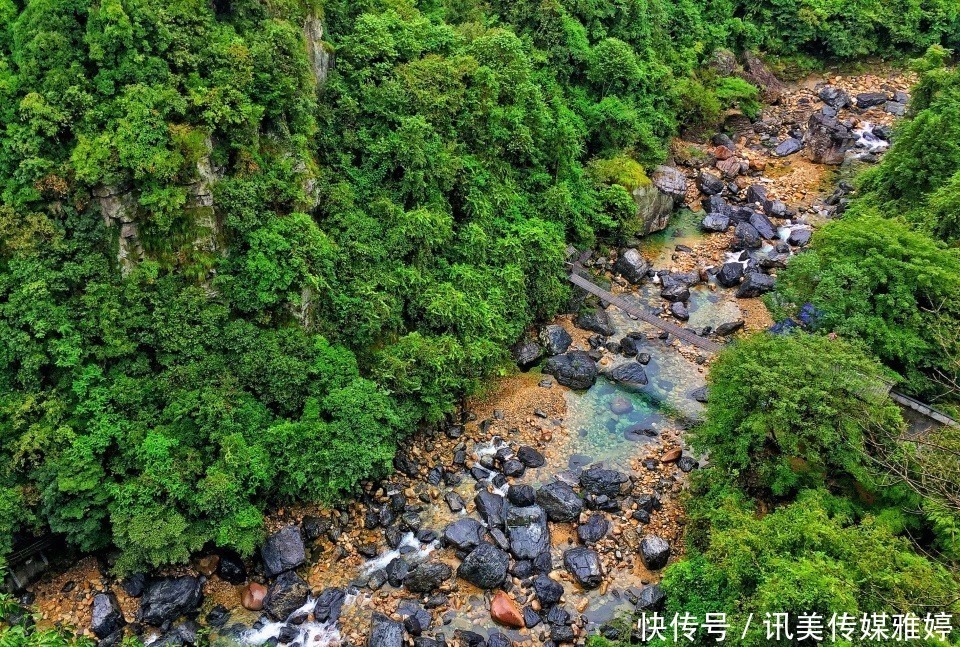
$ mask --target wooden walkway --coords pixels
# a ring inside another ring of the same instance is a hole
[[[575,272],[569,275],[570,282],[586,291],[619,308],[629,315],[654,326],[682,340],[710,353],[715,353],[721,351],[723,345],[703,337],[699,336],[692,332],[629,303],[625,300],[601,288]]]

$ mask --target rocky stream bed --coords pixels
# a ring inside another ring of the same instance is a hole
[[[581,643],[591,631],[616,635],[623,617],[664,604],[658,581],[663,567],[683,554],[681,493],[688,473],[707,464],[684,446],[684,432],[703,414],[708,356],[616,310],[580,294],[577,311],[533,332],[513,350],[519,371],[492,384],[485,395],[468,401],[457,415],[405,442],[395,461],[396,473],[387,481],[369,484],[357,499],[330,510],[311,506],[276,511],[270,518],[271,534],[257,555],[245,561],[227,550],[198,555],[187,568],[117,580],[109,576],[109,559],[89,556],[67,568],[47,573],[22,596],[42,624],[74,626],[109,647],[131,632],[152,645],[195,645],[206,633],[215,645],[290,645],[301,647],[368,644],[375,647]],[[785,88],[755,123],[731,113],[725,131],[704,142],[677,141],[672,165],[654,175],[658,196],[636,195],[652,234],[605,254],[575,252],[576,258],[613,292],[719,341],[769,328],[773,323],[758,297],[774,288],[777,271],[808,243],[812,229],[841,210],[850,190],[843,177],[886,150],[893,118],[903,113],[910,77],[893,73],[812,79]]]

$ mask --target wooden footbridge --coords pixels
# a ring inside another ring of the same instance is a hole
[[[615,306],[633,318],[643,321],[681,340],[709,353],[717,353],[723,348],[722,344],[696,334],[692,331],[662,318],[615,295],[595,284],[580,273],[586,271],[577,263],[572,263],[569,281],[574,285],[610,304]],[[941,426],[960,427],[960,422],[937,410],[925,403],[892,389],[892,384],[885,383],[877,386],[900,406]]]

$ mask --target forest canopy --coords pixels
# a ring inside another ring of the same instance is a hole
[[[0,0],[0,557],[19,533],[53,530],[84,551],[117,545],[123,552],[119,571],[179,562],[208,542],[249,553],[262,537],[264,509],[277,502],[334,499],[354,490],[362,479],[388,474],[397,442],[421,424],[438,421],[502,361],[527,326],[556,312],[568,297],[563,274],[564,247],[629,237],[634,208],[627,188],[590,172],[613,160],[629,160],[640,176],[666,157],[668,140],[687,121],[708,122],[730,105],[756,110],[755,88],[707,67],[716,48],[762,48],[775,54],[847,57],[958,42],[957,10],[950,1],[912,0],[845,20],[855,2],[830,3],[810,14],[805,1],[749,3],[731,0],[640,0],[576,2],[308,1]]]

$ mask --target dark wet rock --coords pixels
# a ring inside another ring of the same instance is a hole
[[[733,250],[752,249],[756,249],[760,248],[762,244],[762,240],[758,231],[749,223],[742,222],[737,224],[734,230],[734,238],[731,246]]]
[[[627,357],[637,356],[645,341],[641,338],[637,337],[633,334],[629,334],[623,338],[620,343],[620,350],[623,355]]]
[[[604,336],[608,336],[613,335],[615,331],[609,320],[609,316],[605,310],[599,309],[591,309],[579,312],[574,320],[574,324],[579,328],[597,333]]]
[[[810,229],[793,229],[790,233],[787,242],[788,244],[799,247],[806,246],[809,242],[811,238],[812,232]]]
[[[493,528],[489,533],[493,541],[494,545],[501,549],[507,552],[510,548],[509,540],[506,535],[505,532],[498,528]]]
[[[279,576],[269,588],[264,603],[264,609],[277,620],[283,620],[299,608],[304,605],[310,592],[310,588],[304,580],[293,571],[286,571]]]
[[[898,117],[904,116],[906,112],[906,105],[897,102],[889,101],[884,104],[884,110],[888,113]]]
[[[802,150],[803,145],[801,140],[792,137],[786,139],[777,146],[774,151],[774,155],[781,157],[792,155]]]
[[[524,626],[527,628],[531,628],[535,627],[541,623],[542,619],[540,615],[530,607],[524,607],[522,610],[524,622]]]
[[[553,571],[553,561],[549,548],[535,557],[532,561],[533,572],[536,574],[548,574]]]
[[[706,386],[693,390],[689,395],[689,397],[694,400],[703,403],[708,403],[708,391]]]
[[[780,218],[780,219],[789,217],[791,212],[788,206],[783,202],[779,200],[769,200],[769,199],[764,202],[764,214],[772,218]]]
[[[730,216],[721,214],[711,213],[702,219],[701,226],[705,231],[714,232],[724,232],[730,227]]]
[[[672,316],[681,321],[687,321],[690,316],[687,306],[681,302],[675,302],[670,304],[669,310]]]
[[[736,332],[744,327],[744,320],[737,320],[737,321],[721,323],[715,330],[715,334],[722,337],[727,336]]]
[[[486,639],[481,634],[467,630],[458,630],[455,634],[466,647],[486,647]]]
[[[557,325],[548,325],[543,328],[540,333],[540,340],[547,355],[551,356],[563,354],[568,350],[572,342],[572,338],[568,332],[561,326]]]
[[[566,550],[563,557],[565,567],[579,585],[585,589],[593,589],[599,587],[603,579],[603,569],[598,555],[595,550],[584,547],[577,547]]]
[[[532,583],[532,587],[543,609],[549,609],[559,602],[564,593],[563,586],[546,575],[539,575]]]
[[[859,109],[866,109],[883,105],[890,99],[886,92],[864,92],[856,95],[856,104]]]
[[[464,506],[464,502],[460,495],[453,491],[446,493],[445,500],[451,512],[459,512],[463,510]]]
[[[663,288],[661,291],[660,296],[668,301],[675,302],[682,302],[687,301],[690,297],[690,293],[689,288],[685,285],[679,284]]]
[[[652,358],[650,353],[642,352],[637,354],[637,362],[641,364],[641,365],[645,365],[649,364]]]
[[[650,177],[654,185],[662,192],[673,198],[677,202],[681,202],[685,197],[687,189],[687,178],[685,174],[677,168],[664,165],[660,165],[655,168]]]
[[[407,589],[416,593],[429,593],[437,589],[452,576],[452,569],[447,565],[441,562],[433,561],[428,561],[419,565],[408,573],[404,583]]]
[[[525,474],[526,467],[522,462],[516,459],[509,459],[504,461],[502,469],[504,476],[514,478],[520,478]]]
[[[620,491],[622,486],[629,481],[629,477],[622,472],[610,469],[606,469],[598,466],[594,466],[582,472],[580,476],[580,485],[587,492],[598,495],[605,495],[611,497],[616,497],[620,495]]]
[[[404,452],[403,451],[399,451],[395,454],[393,463],[396,470],[404,474],[409,477],[414,478],[418,476],[419,470],[419,464]]]
[[[729,217],[733,210],[732,206],[722,197],[718,195],[710,195],[701,201],[704,211],[708,214],[725,215]]]
[[[420,635],[414,638],[414,647],[446,647],[446,642],[441,642],[434,638]]]
[[[818,90],[818,98],[829,106],[837,110],[844,108],[852,104],[850,96],[844,91],[832,85],[826,85]]]
[[[719,285],[726,288],[738,286],[743,275],[743,264],[738,262],[729,262],[722,265],[716,276],[716,280]]]
[[[555,644],[562,644],[573,643],[575,639],[575,634],[571,626],[560,625],[552,625],[550,629],[550,635],[551,641]]]
[[[409,563],[402,557],[395,558],[386,566],[385,571],[389,584],[396,588],[400,587],[409,572]]]
[[[135,573],[124,578],[121,583],[121,587],[128,596],[135,598],[139,598],[143,593],[147,583],[146,575],[142,573]]]
[[[510,544],[510,552],[518,559],[534,559],[540,554],[549,549],[550,537],[547,521],[548,515],[544,508],[539,505],[521,506],[509,505],[507,511],[506,526]]]
[[[301,526],[308,541],[315,541],[325,534],[330,530],[332,523],[330,519],[311,515],[307,515],[303,519]]]
[[[539,344],[532,340],[525,338],[513,346],[511,350],[513,358],[516,364],[522,368],[528,368],[540,360],[543,354],[543,350]]]
[[[404,627],[411,636],[419,636],[424,631],[429,629],[432,623],[432,618],[431,614],[418,604],[408,601],[402,601],[398,610],[404,623]]]
[[[306,562],[305,548],[299,527],[290,525],[268,537],[261,550],[261,556],[264,562],[265,572],[268,577],[273,577],[290,570],[297,568]]]
[[[806,153],[808,158],[815,163],[822,164],[838,165],[842,163],[846,152],[855,142],[856,137],[848,126],[836,118],[818,112],[812,114],[809,119],[805,139]]]
[[[91,605],[91,623],[90,628],[97,637],[102,639],[120,629],[125,623],[123,613],[115,595],[111,593],[99,593],[93,597]]]
[[[518,448],[517,455],[517,459],[529,468],[536,468],[541,467],[545,464],[545,460],[542,454],[531,446],[522,446]]]
[[[166,578],[155,580],[149,583],[144,592],[140,607],[139,617],[142,622],[155,626],[160,626],[166,622],[170,622],[185,614],[195,611],[200,605],[202,598],[201,584],[199,579],[191,576],[182,576],[175,578]]]
[[[222,604],[218,604],[211,609],[207,614],[205,618],[206,624],[212,627],[217,628],[223,627],[229,619],[230,615],[230,611]]]
[[[510,486],[507,492],[507,498],[510,503],[519,507],[527,507],[535,504],[536,500],[536,491],[532,486],[523,484],[516,484]]]
[[[499,632],[493,632],[488,636],[487,643],[487,647],[512,647],[513,643],[507,636]]]
[[[485,482],[490,478],[491,472],[487,469],[475,464],[470,470],[472,476],[476,481],[481,482]]]
[[[651,267],[650,263],[642,256],[638,250],[631,248],[622,250],[614,266],[614,271],[631,283],[638,284],[643,281]]]
[[[592,514],[585,523],[580,524],[577,530],[580,541],[585,544],[594,544],[600,541],[607,533],[609,529],[609,523],[603,515],[599,514]]]
[[[643,509],[639,509],[634,511],[631,515],[633,519],[640,522],[640,523],[647,524],[651,522],[651,515],[649,511]]]
[[[482,589],[492,589],[501,585],[506,577],[510,559],[507,553],[490,544],[481,543],[464,558],[457,571],[459,577]]]
[[[596,363],[585,351],[572,351],[563,355],[559,355],[551,358],[546,362],[543,371],[555,377],[560,384],[576,390],[586,390],[595,383],[598,371]]]
[[[773,290],[775,286],[775,281],[774,277],[757,272],[746,274],[743,282],[738,289],[736,293],[736,298],[754,298]]]
[[[636,604],[637,611],[661,611],[664,607],[666,597],[659,585],[658,584],[646,586],[637,597]]]
[[[443,538],[445,543],[454,547],[459,550],[469,551],[479,545],[485,531],[481,523],[475,519],[468,517],[458,520],[446,526],[443,532]]]
[[[669,543],[661,537],[655,535],[651,535],[643,538],[640,545],[640,555],[643,562],[647,569],[654,571],[663,569],[666,565],[669,559],[671,551]]]
[[[566,609],[561,606],[555,606],[547,612],[546,623],[553,625],[571,625],[573,620],[572,616]]]
[[[758,213],[754,213],[750,218],[749,222],[764,239],[771,240],[775,239],[777,235],[776,229],[766,215]]]
[[[335,622],[339,619],[346,596],[344,589],[337,587],[326,588],[317,598],[314,608],[314,616],[316,621],[321,623],[326,622]]]
[[[639,390],[648,384],[648,378],[642,364],[631,362],[618,365],[605,373],[606,377],[611,381],[619,384],[631,390]]]
[[[413,532],[418,531],[421,527],[422,522],[420,516],[414,512],[406,512],[400,517],[404,527]]]
[[[705,170],[701,170],[698,175],[696,181],[697,188],[704,194],[709,195],[721,194],[725,186],[724,181],[719,177]]]
[[[747,188],[746,197],[747,204],[763,204],[767,198],[767,189],[761,184],[753,184]]]
[[[583,509],[583,502],[573,489],[568,485],[560,481],[553,481],[541,487],[537,492],[536,500],[546,513],[548,520],[556,522],[567,522],[576,520],[579,516]]]
[[[505,526],[506,502],[504,498],[496,494],[486,491],[482,491],[476,495],[474,501],[477,512],[488,528],[499,528],[503,529]]]
[[[382,614],[375,612],[371,619],[371,624],[367,643],[368,647],[403,647],[404,641],[404,630],[402,624],[393,620]]]
[[[689,456],[682,456],[677,463],[678,467],[682,472],[687,473],[699,467],[699,462],[693,458]]]
[[[660,272],[659,277],[662,285],[664,289],[678,287],[691,287],[700,283],[700,274],[695,269],[687,272]]]

